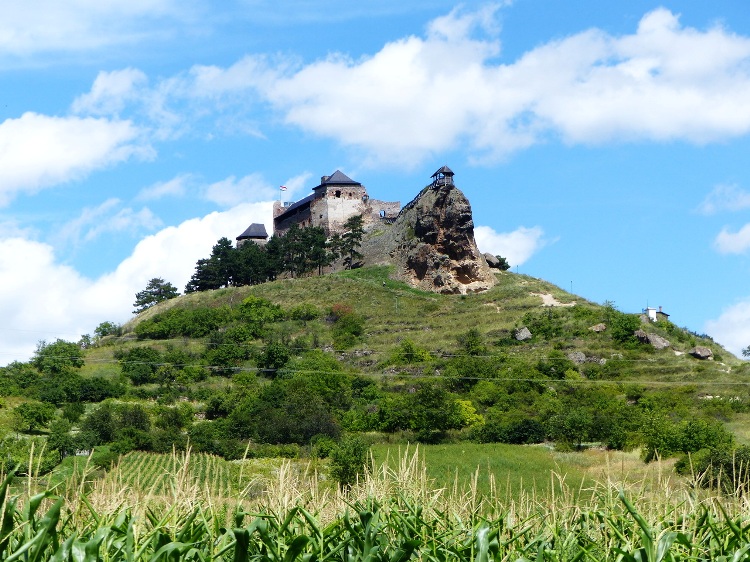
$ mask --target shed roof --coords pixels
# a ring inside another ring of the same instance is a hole
[[[435,178],[434,177],[440,174],[451,176],[455,175],[453,171],[446,165],[444,165],[434,173],[431,177]]]
[[[252,223],[245,231],[236,238],[236,240],[239,240],[251,238],[269,238],[264,224],[258,223]]]

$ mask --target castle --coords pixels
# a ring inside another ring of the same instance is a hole
[[[365,187],[338,170],[329,176],[322,176],[320,184],[314,188],[312,194],[296,202],[274,202],[273,217],[274,235],[281,236],[295,223],[300,227],[323,227],[327,237],[335,233],[343,233],[343,225],[351,216],[362,215],[365,227],[378,221],[391,221],[397,217],[401,207],[399,202],[386,202],[370,198]]]

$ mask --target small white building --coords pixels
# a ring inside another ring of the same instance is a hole
[[[662,311],[662,306],[659,306],[658,309],[651,307],[647,307],[643,310],[643,314],[646,315],[651,322],[655,322],[660,320],[664,320],[668,321],[670,315]]]

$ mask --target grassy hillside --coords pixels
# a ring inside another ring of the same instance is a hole
[[[655,384],[674,382],[696,384],[709,395],[726,394],[725,383],[746,382],[748,373],[744,363],[712,341],[689,333],[670,324],[643,324],[641,329],[666,337],[672,345],[670,349],[655,351],[649,346],[624,346],[614,342],[609,332],[595,333],[588,328],[607,319],[605,308],[536,278],[507,272],[497,273],[498,285],[485,293],[460,296],[435,294],[413,289],[403,283],[389,279],[388,267],[372,267],[324,276],[282,280],[256,286],[224,289],[191,294],[161,304],[136,317],[124,327],[127,336],[140,323],[171,307],[205,307],[238,306],[249,294],[267,299],[288,310],[303,303],[311,304],[324,312],[337,304],[347,304],[365,318],[365,336],[351,350],[341,350],[340,358],[366,372],[379,373],[403,340],[407,338],[436,357],[456,354],[460,337],[473,328],[478,330],[489,355],[504,353],[533,363],[553,350],[577,351],[616,363],[617,378]],[[319,332],[321,345],[330,347],[333,343],[325,333],[325,319],[320,319],[302,327],[287,325],[278,328],[289,337]],[[90,352],[89,372],[107,374],[109,367],[93,362],[107,360],[112,349],[100,348]],[[528,324],[530,320],[551,334],[546,337],[530,326],[534,338],[524,343],[513,340],[514,330]],[[715,355],[715,361],[700,361],[686,354],[695,345],[710,347]],[[545,306],[540,295],[550,295],[560,304],[576,304],[572,306]]]

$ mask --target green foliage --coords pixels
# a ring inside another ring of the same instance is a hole
[[[484,342],[484,338],[477,328],[472,328],[460,335],[458,339],[461,352],[472,356],[485,355],[487,352],[487,348]]]
[[[359,342],[364,334],[365,321],[363,317],[356,313],[347,305],[336,304],[331,307],[329,317],[333,322],[332,334],[334,341],[334,345],[339,349],[345,349],[354,345]]]
[[[279,341],[274,341],[267,344],[256,360],[258,368],[269,375],[273,375],[288,362],[292,354],[289,346]]]
[[[714,487],[728,494],[746,494],[750,484],[750,446],[744,445],[735,447],[731,444],[721,444],[708,448],[704,448],[689,456],[685,455],[676,465],[678,473],[689,476],[695,476],[698,483],[704,487]]]
[[[536,368],[542,374],[552,379],[564,379],[566,371],[572,371],[577,372],[577,367],[575,363],[569,359],[562,351],[556,350],[552,350],[548,355],[546,359],[542,359],[537,363]]]
[[[362,215],[356,215],[351,217],[344,223],[343,227],[345,231],[341,238],[340,252],[344,257],[345,269],[352,269],[356,266],[356,261],[363,256],[358,250],[361,245],[364,234],[364,221]]]
[[[118,324],[110,321],[106,321],[101,323],[95,328],[94,332],[96,341],[98,341],[108,336],[120,336],[122,332],[122,327]]]
[[[170,283],[161,278],[152,278],[147,284],[144,290],[136,293],[133,313],[137,314],[144,311],[158,303],[179,296],[179,291]],[[112,323],[104,323],[99,326],[100,328],[107,324]],[[101,334],[101,337],[112,334]]]
[[[621,343],[634,343],[638,341],[633,334],[640,328],[641,323],[638,315],[628,314],[623,313],[617,310],[612,303],[607,303],[605,306],[606,321],[608,330],[614,341]]]
[[[237,269],[237,253],[229,239],[222,236],[213,247],[211,255],[208,259],[202,259],[197,262],[195,271],[185,288],[185,293],[217,289],[231,286]]]
[[[430,353],[426,350],[416,345],[412,340],[405,338],[400,343],[393,353],[391,355],[390,363],[399,365],[425,362],[431,359]]]
[[[733,436],[719,421],[696,418],[688,419],[678,422],[672,421],[664,412],[656,411],[645,417],[642,429],[643,443],[642,455],[645,461],[649,462],[659,457],[667,457],[681,454],[696,453],[702,449],[727,448],[733,446]]]
[[[40,341],[32,359],[31,364],[44,374],[53,376],[69,372],[75,369],[80,369],[84,364],[84,355],[82,349],[75,343],[65,341],[58,338],[55,342],[51,343]]]
[[[542,338],[546,340],[550,340],[562,337],[565,333],[564,312],[553,310],[551,307],[540,313],[528,313],[524,316],[522,321],[523,325],[527,327],[534,337]]]
[[[157,381],[156,373],[163,360],[162,356],[157,348],[146,346],[142,346],[120,351],[115,354],[115,358],[119,360],[123,375],[127,377],[135,386],[155,382]]]
[[[506,271],[510,269],[511,265],[507,262],[506,258],[503,257],[499,255],[496,255],[497,261],[498,259],[499,265],[496,267],[498,268],[502,271]]]
[[[321,311],[314,305],[310,303],[302,303],[292,308],[289,312],[289,319],[305,322],[315,320],[321,316]]]
[[[27,432],[32,432],[45,427],[54,417],[55,411],[55,407],[51,404],[43,402],[29,401],[16,406],[13,411],[15,418],[15,426],[17,430]]]
[[[345,487],[351,486],[371,468],[371,459],[369,453],[369,445],[359,437],[355,436],[345,436],[330,453],[331,464],[330,467],[331,476],[341,485]]]
[[[233,316],[230,307],[223,306],[216,308],[182,308],[174,307],[138,323],[134,329],[134,333],[141,339],[166,339],[178,337],[187,337],[200,338],[206,336],[231,320]]]

